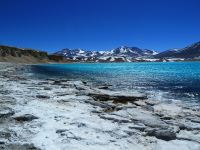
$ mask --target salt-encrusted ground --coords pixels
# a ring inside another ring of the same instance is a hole
[[[36,150],[40,149],[45,150],[86,150],[90,149],[117,150],[181,150],[200,150],[200,107],[195,107],[191,108],[177,101],[171,103],[167,103],[156,100],[148,100],[143,94],[133,93],[126,93],[123,91],[111,91],[108,86],[90,87],[86,82],[78,81],[73,81],[53,79],[31,79],[15,71],[23,69],[23,66],[5,63],[0,63],[0,149],[7,150]]]

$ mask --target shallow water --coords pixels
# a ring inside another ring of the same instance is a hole
[[[85,80],[90,81],[94,83],[105,83],[113,85],[112,89],[117,89],[122,90],[131,91],[135,90],[146,93],[152,97],[163,100],[170,100],[174,99],[181,100],[187,102],[196,102],[200,103],[200,62],[169,62],[165,63],[161,62],[155,62],[149,63],[87,63],[65,64],[48,64],[34,65],[30,68],[38,77],[50,76],[62,78],[71,79]]]

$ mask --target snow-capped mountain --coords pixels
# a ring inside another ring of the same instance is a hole
[[[118,56],[120,55],[121,56],[138,57],[147,56],[151,56],[156,54],[158,53],[152,50],[145,49],[141,49],[137,47],[132,47],[122,46],[117,48],[113,50],[111,50],[111,52],[112,54]]]
[[[199,58],[200,56],[200,42],[196,42],[198,43],[195,43],[191,45],[181,49],[174,49],[165,51],[160,53],[156,55],[155,54],[155,58],[177,58],[192,59]]]
[[[198,42],[191,45],[181,49],[171,49],[158,53],[156,51],[147,49],[143,49],[136,47],[121,46],[112,50],[108,51],[89,51],[81,49],[64,49],[55,53],[56,55],[60,55],[65,57],[67,59],[77,61],[82,61],[103,62],[123,62],[144,61],[174,61],[195,60],[200,60],[200,42]]]
[[[121,62],[128,61],[128,62],[139,57],[151,57],[157,54],[157,52],[152,50],[145,49],[141,49],[137,47],[133,47],[121,46],[117,48],[109,51],[89,51],[81,49],[64,49],[55,53],[55,54],[64,56],[65,58],[75,60],[90,61],[94,61],[99,62],[97,61],[104,62],[108,61],[111,62],[119,61]]]

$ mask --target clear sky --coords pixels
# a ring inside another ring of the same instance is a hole
[[[122,45],[133,46],[158,50],[165,50],[171,48],[180,48],[185,46],[194,42],[200,41],[200,0],[0,0],[0,45],[10,45],[20,47],[33,48],[50,51],[50,52],[59,50],[63,48],[81,48],[91,50],[108,50]]]

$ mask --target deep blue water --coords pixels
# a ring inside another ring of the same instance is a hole
[[[35,75],[42,76],[51,76],[69,79],[77,79],[86,80],[93,83],[103,83],[112,84],[114,89],[126,90],[131,91],[135,90],[156,95],[163,93],[160,99],[178,99],[187,101],[191,101],[200,102],[200,62],[179,62],[159,63],[155,62],[151,63],[92,63],[62,64],[48,64],[36,65],[32,66],[32,71],[34,71]]]

